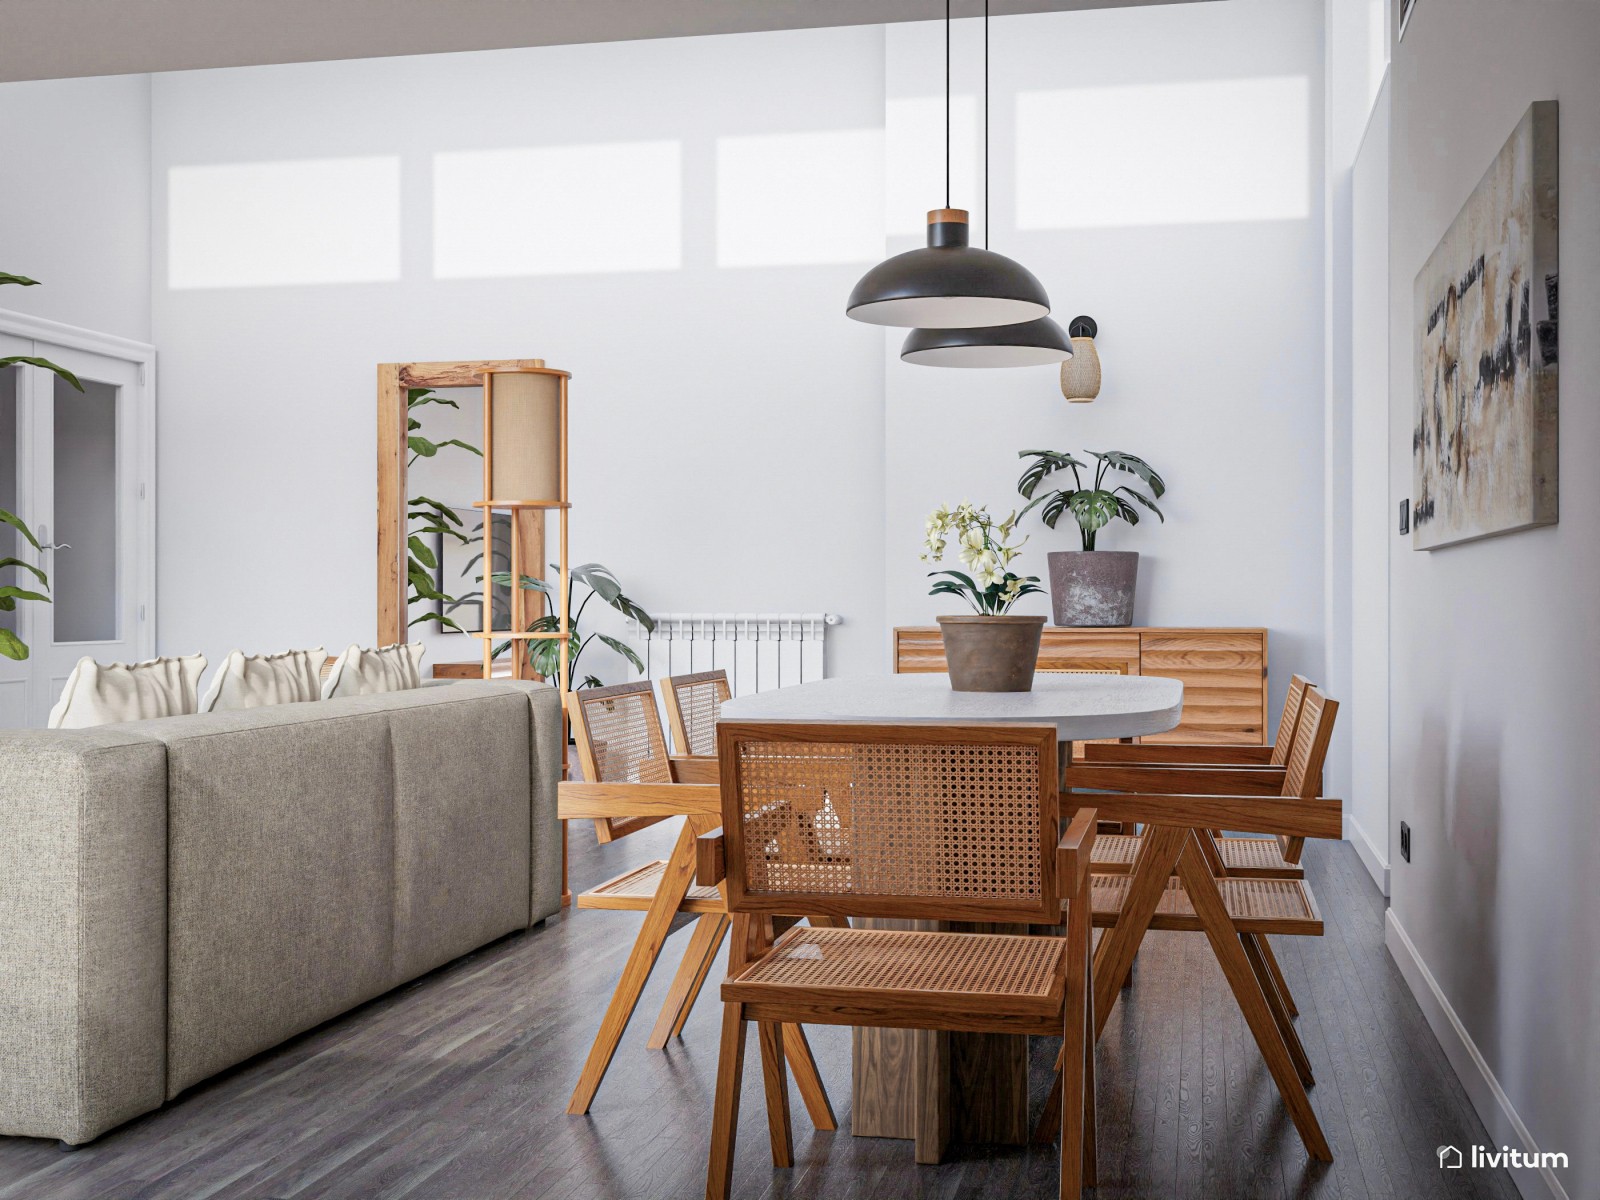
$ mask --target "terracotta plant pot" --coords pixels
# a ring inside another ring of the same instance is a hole
[[[1047,555],[1054,622],[1057,626],[1088,627],[1118,627],[1132,625],[1139,556],[1137,551],[1085,551],[1053,552]]]
[[[1045,616],[982,615],[938,616],[952,690],[966,692],[1031,692]]]

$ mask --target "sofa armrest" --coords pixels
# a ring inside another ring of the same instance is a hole
[[[53,1138],[76,1145],[163,1103],[165,1094],[166,1025],[167,783],[166,749],[159,741],[123,732],[99,730],[0,733],[0,1065],[0,1134]]]

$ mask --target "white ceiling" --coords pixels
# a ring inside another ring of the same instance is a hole
[[[739,32],[934,19],[944,15],[940,0],[0,0],[0,81],[85,76]],[[1184,0],[993,0],[993,15],[1188,2]],[[981,0],[955,0],[956,16],[980,14]]]

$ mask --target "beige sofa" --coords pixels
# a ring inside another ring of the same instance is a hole
[[[555,798],[561,751],[560,709],[554,689],[534,684],[474,682],[383,695],[142,722],[82,731],[0,732],[0,1133],[86,1142],[224,1069],[507,933],[526,928],[559,909],[561,857]]]

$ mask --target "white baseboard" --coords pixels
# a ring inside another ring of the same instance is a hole
[[[1394,913],[1391,907],[1386,913],[1385,944],[1417,1000],[1488,1133],[1491,1146],[1512,1145],[1536,1155],[1538,1148],[1520,1116]],[[1520,1168],[1509,1171],[1524,1200],[1571,1200],[1551,1169]]]
[[[1344,820],[1344,836],[1355,848],[1361,860],[1379,887],[1383,896],[1388,897],[1390,893],[1390,869],[1386,854],[1381,851],[1354,817],[1347,814]]]

